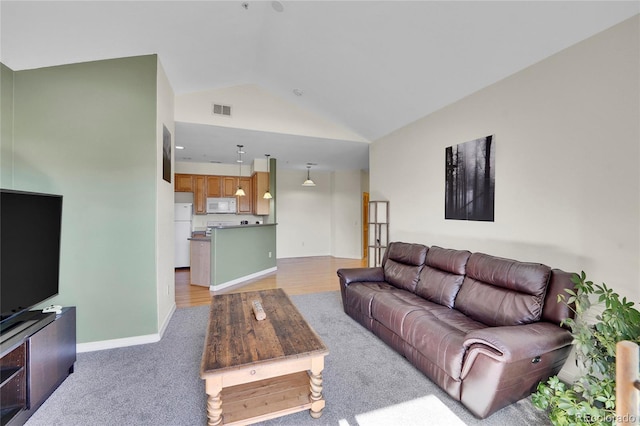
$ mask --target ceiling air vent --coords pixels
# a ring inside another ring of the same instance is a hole
[[[231,107],[232,106],[213,103],[213,107],[212,111],[213,115],[223,116],[230,117],[231,115]]]

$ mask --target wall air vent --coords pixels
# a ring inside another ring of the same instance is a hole
[[[212,111],[213,115],[223,116],[230,117],[231,115],[231,106],[214,103],[213,102]]]

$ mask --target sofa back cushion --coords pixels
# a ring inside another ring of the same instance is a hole
[[[466,269],[466,265],[471,253],[465,250],[460,250],[446,249],[435,246],[431,246],[428,251],[426,257],[425,265],[420,274],[418,283],[415,290],[416,294],[428,300],[450,308],[454,308],[454,302],[463,281]]]
[[[418,281],[420,272],[423,267],[428,249],[425,245],[399,242],[391,242],[384,255],[382,265],[386,281],[396,287],[413,292]]]
[[[563,271],[559,269],[553,269],[551,272],[551,277],[545,298],[543,310],[541,319],[545,321],[559,325],[562,320],[574,317],[574,312],[563,302],[558,302],[558,295],[563,294],[567,299],[569,296],[564,289],[574,289],[575,286],[571,279],[574,274]]]
[[[503,326],[525,324],[540,320],[546,292],[551,272],[549,267],[538,263],[528,263],[496,257],[480,253],[473,253],[467,262],[465,279],[455,301],[455,307],[468,316],[490,326]]]

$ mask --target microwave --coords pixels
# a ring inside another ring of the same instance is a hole
[[[230,197],[226,198],[207,198],[206,203],[206,213],[237,213],[236,206],[236,198]]]

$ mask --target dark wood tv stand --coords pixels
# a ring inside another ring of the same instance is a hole
[[[37,311],[33,311],[25,315],[24,321],[3,333],[0,348],[0,393],[1,425],[22,425],[73,371],[76,358],[76,307],[64,307],[61,314],[43,314]]]

